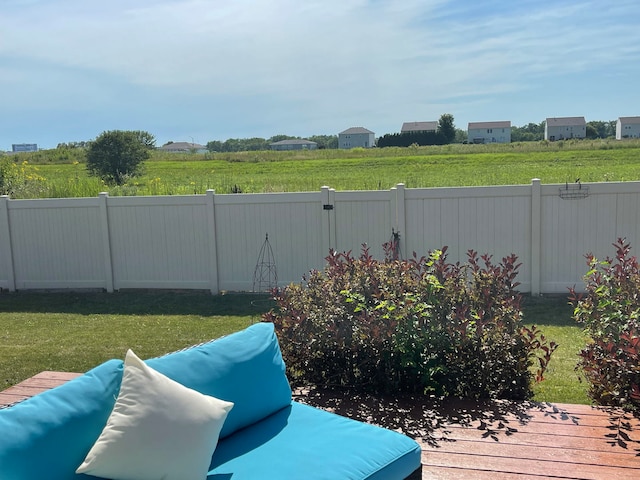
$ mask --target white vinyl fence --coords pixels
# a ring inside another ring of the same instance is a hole
[[[591,252],[600,258],[614,255],[612,243],[620,236],[640,250],[640,182],[602,183],[583,185],[543,185],[535,178],[530,185],[513,186],[407,189],[401,183],[388,191],[335,191],[325,186],[318,192],[259,194],[214,194],[184,196],[116,197],[101,194],[96,198],[16,200],[0,196],[0,290],[49,289],[102,289],[109,291],[140,288],[203,289],[216,293],[223,291],[251,291],[258,255],[267,234],[274,254],[279,285],[298,282],[312,269],[322,269],[330,249],[358,254],[365,242],[374,256],[383,258],[383,244],[399,233],[401,254],[405,258],[448,246],[449,261],[465,261],[468,249],[493,255],[495,262],[514,252],[522,264],[518,278],[522,293],[566,293],[568,287],[582,288],[582,277],[586,271],[585,254]]]

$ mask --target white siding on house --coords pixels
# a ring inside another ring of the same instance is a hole
[[[406,133],[433,132],[437,132],[438,121],[423,121],[421,122],[404,122],[401,128],[401,133]]]
[[[311,141],[307,140],[302,140],[294,139],[292,140],[284,140],[276,142],[270,144],[270,148],[273,150],[283,151],[290,150],[312,150],[317,149],[318,146],[316,142]]]
[[[498,122],[472,122],[468,124],[468,135],[467,135],[469,143],[511,143],[511,121],[500,121]]]
[[[370,148],[375,146],[375,133],[362,127],[353,127],[339,133],[338,137],[338,147],[341,149],[347,149],[359,147],[364,148]]]
[[[563,117],[557,118],[547,118],[545,124],[545,140],[554,141],[577,138],[586,138],[586,122],[584,117]]]
[[[619,117],[616,123],[616,139],[620,140],[624,138],[640,138],[640,115],[635,117]]]

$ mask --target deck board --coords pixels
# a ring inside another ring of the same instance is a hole
[[[10,405],[19,402],[39,393],[57,386],[81,375],[81,373],[67,372],[43,371],[24,381],[0,392],[0,407]]]
[[[635,480],[640,478],[640,419],[622,411],[581,405],[525,402],[449,400],[441,401],[419,397],[380,397],[333,391],[294,391],[294,399],[346,416],[407,433],[418,441],[422,448],[422,469],[411,476],[411,480],[539,480],[548,478],[571,480],[599,480],[604,479]],[[42,372],[0,393],[0,408],[54,387],[80,375],[66,372]]]

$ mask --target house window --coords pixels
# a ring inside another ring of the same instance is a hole
[[[492,129],[487,129],[487,133],[492,133]]]

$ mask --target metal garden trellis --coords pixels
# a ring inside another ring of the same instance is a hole
[[[257,262],[254,270],[252,290],[254,292],[267,292],[272,290],[277,287],[278,278],[277,277],[277,271],[274,254],[269,241],[269,236],[266,232],[265,239],[259,253]]]

